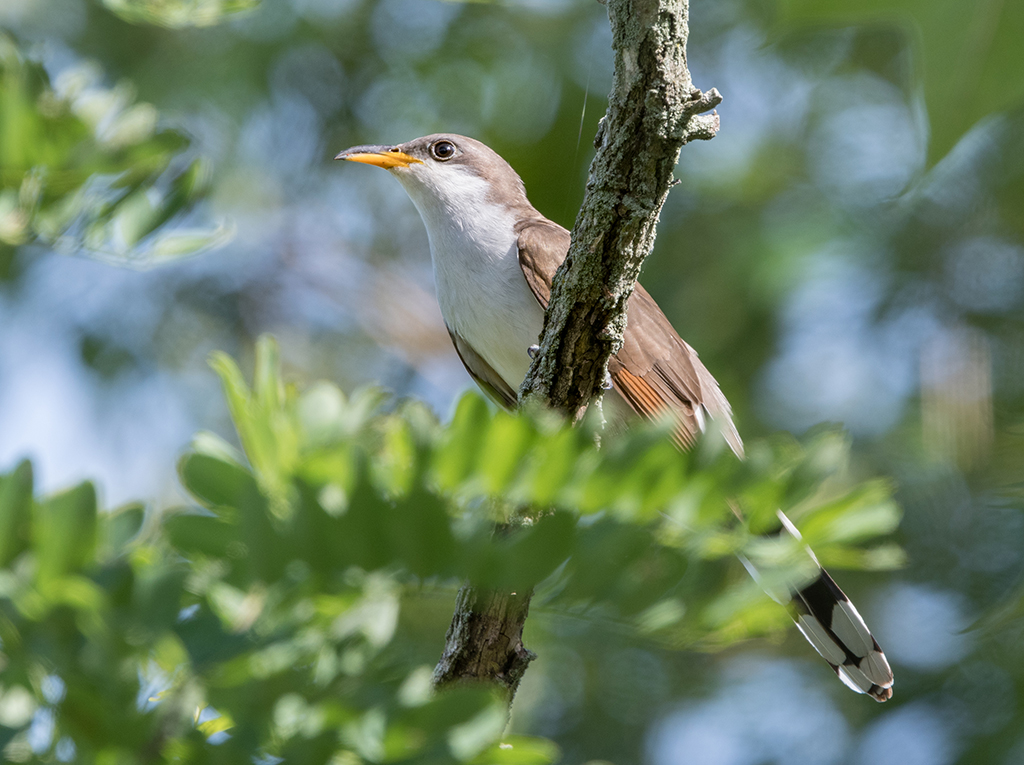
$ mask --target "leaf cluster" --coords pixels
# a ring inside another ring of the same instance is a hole
[[[537,589],[542,607],[619,620],[651,638],[688,646],[722,644],[781,625],[786,613],[759,593],[733,559],[737,553],[756,563],[764,578],[799,576],[803,550],[788,534],[765,539],[779,507],[786,509],[826,560],[859,566],[892,565],[899,554],[889,547],[862,549],[860,543],[892,529],[898,516],[883,484],[847,486],[845,442],[836,432],[822,431],[803,447],[792,441],[754,444],[750,460],[741,464],[712,436],[689,456],[676,452],[660,427],[621,432],[599,449],[593,422],[571,429],[542,411],[517,416],[494,410],[477,394],[465,394],[449,424],[441,424],[421,403],[395,403],[372,388],[348,396],[325,382],[301,392],[283,383],[274,340],[261,339],[251,388],[228,356],[214,357],[245,454],[212,434],[200,434],[180,465],[181,480],[199,505],[147,519],[139,505],[100,514],[89,483],[53,497],[33,500],[31,469],[26,462],[0,480],[0,633],[5,667],[0,702],[0,744],[10,760],[72,756],[79,762],[249,762],[280,757],[291,762],[552,762],[558,753],[547,740],[503,736],[504,703],[485,688],[433,693],[430,668],[402,649],[415,625],[403,620],[403,605],[427,591],[454,587],[465,578],[490,587]]]
[[[95,65],[82,64],[66,68],[52,84],[44,65],[28,57],[17,41],[0,31],[0,249],[38,241],[65,252],[81,250],[121,263],[140,265],[185,254],[226,241],[229,231],[225,228],[190,229],[165,225],[187,213],[207,189],[208,171],[203,160],[189,152],[190,140],[181,132],[160,125],[160,115],[153,105],[136,101],[130,85],[105,86]]]

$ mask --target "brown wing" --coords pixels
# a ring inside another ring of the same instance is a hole
[[[515,408],[518,400],[517,394],[485,360],[462,338],[449,327],[448,331],[457,352],[467,370],[479,386],[497,403],[509,409]]]
[[[637,283],[629,303],[622,349],[608,363],[616,393],[637,413],[648,418],[658,418],[670,409],[678,421],[674,439],[683,447],[691,446],[696,433],[702,429],[703,409],[717,422],[733,451],[742,458],[743,445],[732,421],[730,406],[711,375],[700,361],[695,351],[681,339],[654,300],[641,285]],[[532,218],[517,223],[519,261],[527,282],[541,305],[545,308],[549,301],[553,276],[569,250],[570,234],[565,229],[543,218]]]

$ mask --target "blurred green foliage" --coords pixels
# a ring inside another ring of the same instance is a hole
[[[159,111],[149,103],[136,102],[130,84],[105,87],[95,66],[83,65],[65,72],[54,86],[41,63],[27,59],[15,40],[0,29],[0,263],[9,260],[13,246],[37,240],[69,253],[84,248],[93,254],[125,264],[146,265],[226,241],[227,229],[174,229],[165,225],[188,209],[202,194],[207,180],[202,159],[188,156],[189,139],[182,132],[160,127]]]
[[[87,483],[52,497],[33,499],[31,466],[26,461],[0,480],[0,657],[4,666],[0,705],[0,745],[7,761],[247,763],[279,757],[301,763],[409,762],[548,763],[558,759],[557,747],[542,739],[505,735],[504,701],[483,687],[433,693],[430,666],[414,663],[400,650],[403,603],[427,587],[452,588],[466,578],[484,586],[537,588],[541,607],[618,620],[645,637],[677,645],[722,644],[781,627],[788,617],[750,583],[732,555],[744,554],[772,576],[792,578],[807,558],[789,534],[766,540],[751,532],[768,525],[777,507],[787,508],[825,560],[864,566],[892,565],[899,554],[885,546],[862,550],[861,544],[893,529],[899,517],[887,493],[877,483],[853,487],[844,475],[846,448],[837,432],[821,432],[804,447],[792,441],[751,443],[751,459],[743,464],[712,438],[691,456],[678,454],[662,429],[639,428],[597,449],[592,425],[567,429],[545,412],[523,417],[495,411],[477,393],[465,394],[448,426],[415,401],[394,403],[372,388],[348,396],[325,382],[301,392],[282,382],[276,342],[265,336],[258,345],[252,388],[226,355],[215,359],[246,456],[211,434],[201,434],[180,465],[181,480],[200,505],[147,518],[140,505],[98,513],[95,490]],[[495,536],[494,522],[515,516],[516,527]],[[729,506],[742,511],[750,524],[738,524]]]
[[[811,25],[892,26],[898,27],[914,47],[913,65],[919,70],[914,81],[922,85],[930,125],[929,158],[932,164],[942,159],[968,130],[984,117],[1020,105],[1024,98],[1024,54],[1020,42],[1024,37],[1024,4],[1018,2],[936,3],[929,0],[863,0],[853,3],[838,3],[831,0],[779,0],[778,31],[783,32]]]
[[[258,6],[259,0],[102,0],[105,6],[125,21],[139,23],[150,23],[172,28],[195,27],[207,26],[219,23],[229,16]]]

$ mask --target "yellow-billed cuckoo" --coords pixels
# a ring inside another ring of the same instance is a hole
[[[375,165],[389,170],[403,186],[419,212],[427,230],[439,305],[455,348],[473,379],[498,402],[512,409],[517,403],[517,392],[531,364],[529,350],[538,342],[555,272],[568,253],[570,233],[544,217],[528,201],[523,182],[509,164],[482,142],[454,134],[435,134],[397,145],[360,145],[339,153],[335,158]],[[733,423],[728,402],[694,350],[682,340],[649,294],[638,283],[629,301],[623,347],[609,363],[613,394],[639,415],[654,418],[671,411],[676,420],[676,441],[687,447],[704,428],[706,416],[714,419],[736,455],[743,457],[742,442]],[[788,607],[800,631],[849,688],[883,702],[892,696],[893,675],[884,655],[852,603],[821,566],[812,584],[791,591]],[[796,528],[780,513],[784,527],[799,538]]]

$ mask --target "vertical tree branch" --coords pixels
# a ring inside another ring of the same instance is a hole
[[[522,633],[532,593],[505,593],[466,585],[461,588],[457,597],[454,616],[446,637],[446,646],[433,675],[434,685],[439,687],[462,680],[490,680],[501,684],[507,691],[510,702],[528,665],[536,656],[523,646]]]
[[[644,260],[653,247],[658,216],[668,192],[681,146],[692,139],[711,139],[718,130],[718,114],[704,115],[722,101],[716,90],[703,93],[693,87],[687,66],[688,0],[608,0],[615,56],[614,80],[607,111],[594,142],[598,151],[591,166],[583,204],[575,223],[569,255],[555,277],[538,354],[521,389],[520,400],[537,399],[575,419],[602,390],[609,358],[621,347],[628,300]],[[533,654],[523,647],[521,637],[529,605],[530,593],[510,594],[479,590],[469,584],[460,591],[442,659],[435,670],[435,684],[481,680],[502,683],[511,698]]]
[[[653,248],[657,220],[671,184],[681,147],[690,140],[713,138],[719,126],[718,114],[703,115],[722,101],[715,88],[705,94],[693,87],[687,66],[688,0],[608,0],[615,56],[614,78],[607,111],[594,142],[598,151],[591,165],[585,196],[574,226],[568,257],[556,274],[538,354],[521,388],[520,399],[537,398],[575,419],[601,391],[609,358],[620,348],[626,320],[626,305],[644,260]]]

